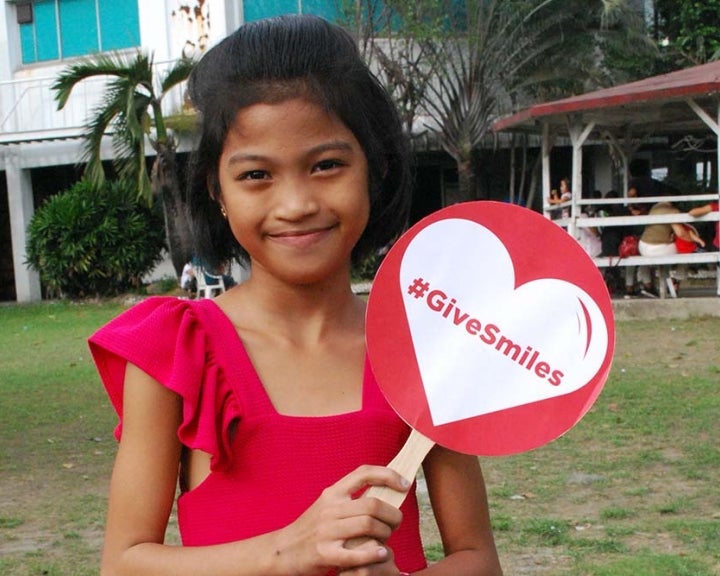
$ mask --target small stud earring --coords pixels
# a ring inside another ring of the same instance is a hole
[[[221,205],[220,208],[221,213],[224,219],[227,219],[227,213],[224,207],[224,206]]]

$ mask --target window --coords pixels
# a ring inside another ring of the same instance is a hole
[[[20,25],[20,32],[22,59],[23,64],[81,56],[104,51],[133,47],[140,44],[137,0],[32,0],[33,16],[32,21]]]
[[[337,0],[246,0],[244,3],[244,19],[249,22],[254,20],[286,14],[312,14],[323,17],[332,21],[338,19],[340,2]]]

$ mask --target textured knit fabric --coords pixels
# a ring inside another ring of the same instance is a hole
[[[647,244],[674,244],[674,239],[673,230],[671,224],[667,223],[647,224],[640,239]],[[675,214],[681,212],[669,203],[662,202],[653,206],[649,212],[650,215],[662,215]]]
[[[276,412],[232,324],[212,300],[189,301],[172,298],[151,298],[123,313],[90,337],[90,348],[111,401],[121,419],[115,436],[122,434],[122,392],[126,362],[131,362],[183,398],[183,418],[177,434],[184,446],[211,454],[211,474],[198,486],[178,499],[178,520],[182,541],[185,546],[209,545],[249,538],[289,525],[318,498],[322,490],[362,464],[385,465],[398,453],[410,431],[394,412],[381,394],[367,361],[364,375],[362,409],[351,413],[319,417],[286,416]],[[402,507],[403,523],[389,541],[400,569],[412,573],[426,566],[419,533],[419,516],[414,487]]]

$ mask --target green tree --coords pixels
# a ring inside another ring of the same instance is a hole
[[[118,294],[130,288],[140,288],[142,277],[153,269],[161,259],[165,236],[162,229],[162,216],[157,209],[138,202],[132,183],[119,180],[106,182],[101,190],[97,190],[93,184],[83,179],[68,190],[53,196],[36,211],[28,228],[28,263],[40,273],[44,287],[49,294],[76,297],[81,296]]]
[[[176,140],[168,129],[162,107],[163,98],[174,88],[187,79],[194,61],[186,58],[178,59],[157,82],[152,57],[139,51],[130,60],[120,55],[102,54],[69,66],[60,73],[53,85],[59,110],[65,106],[75,86],[84,80],[96,77],[108,77],[105,96],[90,120],[85,133],[85,176],[97,189],[101,189],[106,177],[101,157],[101,143],[106,135],[111,134],[115,156],[113,161],[119,177],[136,182],[138,196],[150,205],[156,196],[162,200],[168,249],[176,272],[179,276],[183,266],[189,259],[189,226],[176,165]],[[146,159],[146,137],[157,154],[148,174]]]
[[[654,36],[663,49],[663,64],[666,70],[674,70],[700,64],[720,58],[720,0],[654,0],[655,10]]]
[[[377,75],[396,102],[405,129],[409,136],[414,136],[413,129],[418,115],[427,96],[429,85],[436,73],[436,68],[440,63],[433,43],[446,32],[443,13],[437,0],[390,0],[383,2],[376,0],[342,0],[341,9],[346,27],[356,33],[360,49],[367,61],[371,62]]]
[[[543,8],[536,16],[541,20],[547,16],[554,17],[558,21],[547,32],[560,40],[538,58],[530,61],[523,72],[526,78],[527,93],[533,101],[566,97],[634,80],[651,74],[659,55],[656,44],[649,35],[643,12],[628,0],[566,0],[561,3],[554,2]]]
[[[540,60],[560,39],[550,32],[566,16],[561,12],[553,14],[548,11],[543,18],[538,18],[541,12],[555,3],[555,0],[515,1],[511,0],[469,0],[460,3],[451,2],[443,8],[449,30],[445,40],[439,39],[434,48],[443,64],[437,67],[438,73],[435,82],[431,83],[425,106],[436,121],[429,127],[436,132],[443,148],[456,162],[458,173],[457,197],[445,199],[448,204],[486,197],[484,191],[478,189],[479,150],[489,133],[492,123],[526,83],[525,72],[530,62]]]
[[[507,96],[508,86],[517,82],[516,75],[524,63],[544,49],[551,40],[541,38],[542,31],[550,27],[550,22],[539,24],[531,31],[525,26],[537,7],[556,0],[385,0],[356,0],[349,8],[351,27],[357,31],[361,45],[380,77],[395,99],[402,114],[407,131],[412,134],[418,117],[422,118],[426,128],[436,135],[442,147],[457,163],[459,178],[459,193],[457,197],[445,199],[448,204],[476,197],[476,152],[497,114],[499,101]]]
[[[397,101],[409,130],[419,115],[428,118],[426,126],[436,134],[442,147],[456,162],[459,179],[458,195],[445,201],[449,203],[485,197],[477,185],[480,166],[478,151],[487,139],[492,124],[498,116],[538,100],[560,97],[626,80],[647,66],[637,64],[637,60],[653,53],[653,43],[646,37],[643,18],[624,0],[441,0],[358,0],[351,5],[352,24],[373,64]],[[631,52],[639,55],[633,58],[621,56]]]
[[[548,12],[551,16],[559,11],[564,14],[548,32],[561,40],[526,65],[520,76],[524,78],[524,84],[512,94],[512,109],[500,111],[505,114],[538,102],[558,99],[628,82],[654,74],[659,56],[657,44],[649,34],[644,11],[634,2],[627,0],[566,0],[566,2],[549,4],[538,16],[541,20]],[[521,139],[522,160],[519,172],[511,183],[519,182],[519,186],[513,186],[509,194],[529,206],[533,204],[541,169],[540,154],[533,156],[527,151],[527,139]]]

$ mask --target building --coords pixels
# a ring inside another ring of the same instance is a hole
[[[35,209],[48,197],[71,186],[80,177],[82,154],[81,130],[104,92],[105,80],[84,81],[76,87],[66,107],[58,112],[51,87],[59,71],[81,57],[107,51],[134,54],[138,48],[153,54],[155,63],[159,67],[175,60],[188,51],[199,51],[221,39],[244,22],[286,13],[312,13],[334,20],[340,19],[339,0],[0,0],[0,300],[33,301],[41,298],[39,275],[25,266],[26,230]],[[431,138],[419,140],[416,151],[420,158],[411,218],[416,220],[442,206],[458,187],[456,164]],[[483,187],[488,198],[508,199],[508,175],[516,162],[505,152],[483,160]],[[593,158],[591,152],[585,156],[594,166],[584,173],[594,175],[586,187],[607,190],[613,187],[611,160],[605,151]],[[568,175],[571,157],[568,146],[562,146],[553,151],[553,174]],[[170,113],[179,109],[183,100],[182,90],[164,102]],[[103,154],[109,159],[112,153],[109,144]],[[648,0],[635,1],[647,10]],[[608,174],[604,179],[595,180],[597,173]],[[494,146],[491,137],[488,150]]]
[[[76,60],[99,52],[134,53],[139,48],[153,54],[156,66],[173,61],[189,51],[196,51],[221,39],[243,22],[280,14],[306,12],[336,18],[336,3],[323,0],[91,0],[0,0],[0,300],[34,301],[41,298],[40,276],[25,265],[26,230],[35,209],[45,198],[72,185],[81,174],[82,142],[80,137],[83,125],[103,94],[104,80],[84,81],[77,86],[66,107],[58,112],[51,86],[58,72]],[[166,102],[170,112],[181,107],[181,92]],[[109,145],[104,153],[109,159],[111,152]]]

